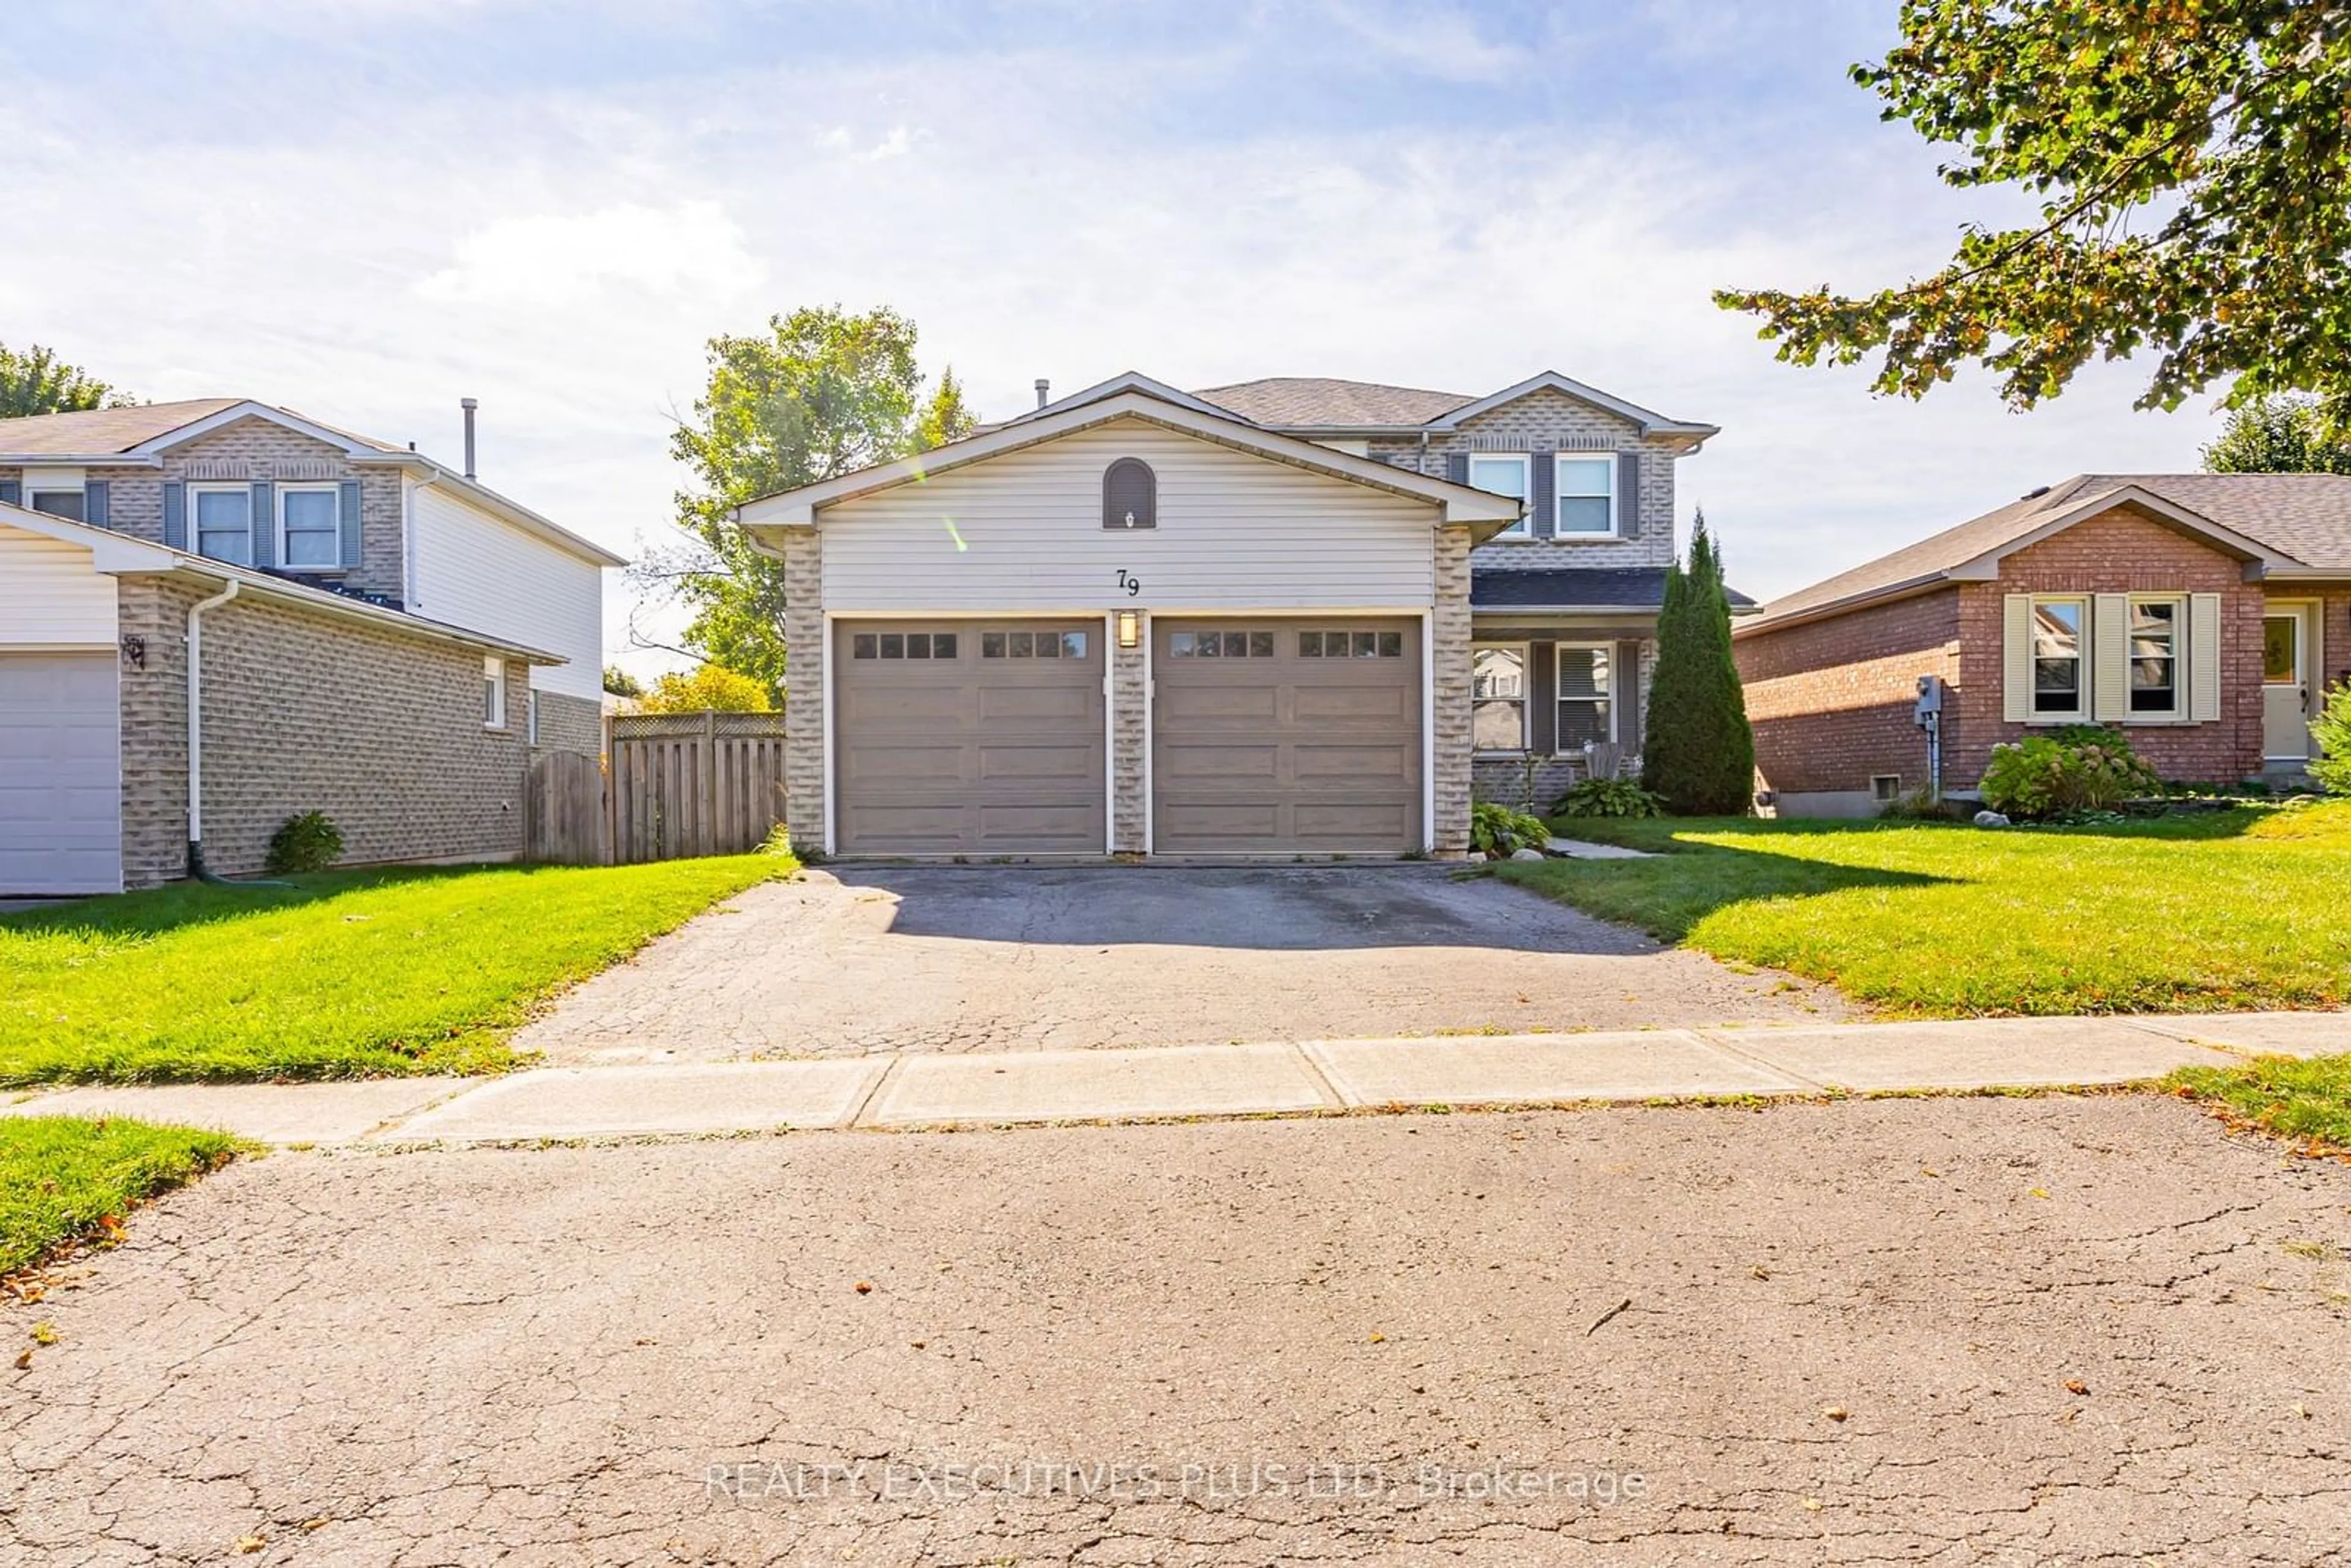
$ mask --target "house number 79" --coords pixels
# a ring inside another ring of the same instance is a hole
[[[1141,581],[1139,578],[1131,574],[1127,570],[1121,569],[1116,571],[1116,586],[1130,597],[1138,596],[1141,590]]]

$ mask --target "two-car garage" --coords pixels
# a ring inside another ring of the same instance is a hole
[[[1420,622],[1417,617],[1227,617],[1155,620],[1135,616],[1131,636],[1150,642],[1146,677],[1134,684],[1144,712],[1150,852],[1165,854],[1401,853],[1425,844]],[[833,632],[836,852],[843,854],[990,857],[1102,853],[1110,849],[1113,620],[944,618],[841,621]]]

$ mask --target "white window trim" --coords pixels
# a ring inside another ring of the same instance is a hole
[[[2125,683],[2125,713],[2120,722],[2126,725],[2165,726],[2188,723],[2190,709],[2188,688],[2190,681],[2189,597],[2185,591],[2133,593],[2126,597],[2130,611],[2142,604],[2168,604],[2173,610],[2171,648],[2172,706],[2166,710],[2139,711],[2129,707],[2130,684],[2137,659],[2126,654]],[[2126,624],[2125,647],[2129,647],[2130,630]]]
[[[28,477],[22,486],[22,506],[27,510],[40,512],[38,499],[44,496],[71,495],[83,498],[83,517],[66,520],[87,521],[87,488],[84,483],[37,482]]]
[[[246,512],[247,554],[244,561],[227,563],[251,567],[253,560],[253,528],[260,525],[253,516],[252,486],[240,482],[189,482],[185,485],[183,498],[186,546],[190,553],[203,555],[203,529],[201,518],[201,496],[215,494],[237,495],[244,498]]]
[[[340,558],[342,528],[340,484],[331,482],[280,482],[276,488],[274,501],[277,517],[275,521],[276,559],[281,570],[291,572],[330,572],[345,570],[351,565]],[[289,497],[295,494],[328,494],[334,501],[335,521],[331,533],[334,542],[335,559],[331,563],[290,565],[287,522]]]
[[[1520,486],[1521,515],[1516,523],[1492,537],[1497,540],[1528,540],[1535,538],[1531,507],[1533,503],[1532,455],[1524,452],[1473,451],[1467,455],[1469,483],[1475,487],[1476,465],[1481,462],[1516,462],[1520,469]]]
[[[2087,593],[2036,593],[2029,595],[2026,624],[2028,676],[2026,725],[2035,727],[2054,727],[2090,723],[2095,708],[2095,674],[2093,664],[2095,639],[2093,596]],[[2065,713],[2043,712],[2038,707],[2036,622],[2037,611],[2043,604],[2070,603],[2077,607],[2076,654],[2079,672],[2076,709]]]
[[[534,687],[527,692],[527,728],[528,743],[536,747],[540,744],[540,715],[538,700],[538,691]]]
[[[1566,697],[1563,693],[1562,668],[1564,653],[1570,650],[1593,650],[1606,655],[1609,685],[1604,699],[1607,709],[1606,741],[1612,745],[1618,744],[1620,732],[1619,706],[1615,688],[1619,683],[1616,644],[1612,642],[1560,642],[1553,645],[1553,671],[1552,704],[1553,708],[1554,758],[1577,758],[1584,755],[1582,745],[1570,748],[1560,740],[1559,710],[1564,700],[1589,701],[1593,699]]]
[[[485,656],[483,668],[484,694],[490,700],[483,722],[486,730],[503,730],[507,727],[507,675],[504,662],[496,656]]]
[[[1530,643],[1520,642],[1480,641],[1472,643],[1473,670],[1471,716],[1473,756],[1491,758],[1523,757],[1531,749],[1532,668]],[[1518,699],[1521,719],[1520,743],[1516,748],[1479,747],[1475,737],[1475,712],[1479,700],[1501,701],[1505,698],[1479,699],[1475,695],[1474,668],[1477,653],[1489,650],[1513,652],[1520,657],[1522,688]]]
[[[1623,502],[1619,493],[1622,462],[1616,450],[1601,451],[1561,451],[1553,454],[1554,470],[1552,534],[1556,542],[1602,542],[1623,539]],[[1610,525],[1605,532],[1570,531],[1561,527],[1561,508],[1566,499],[1591,499],[1589,496],[1569,496],[1562,484],[1561,465],[1567,464],[1600,462],[1606,472]]]

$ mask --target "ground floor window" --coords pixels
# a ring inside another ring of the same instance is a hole
[[[1523,751],[1527,747],[1527,649],[1524,644],[1476,646],[1473,651],[1472,710],[1472,749],[1483,752]]]
[[[2032,601],[2032,712],[2039,716],[2084,716],[2086,712],[2085,666],[2084,634],[2086,601],[2080,598],[2036,598]]]
[[[2176,599],[2132,600],[2129,608],[2129,710],[2135,716],[2166,716],[2177,714],[2180,706],[2178,674],[2183,604]]]
[[[1614,740],[1613,712],[1613,649],[1607,644],[1561,644],[1556,646],[1557,672],[1557,750],[1563,753]]]
[[[495,657],[486,657],[483,669],[483,721],[486,728],[504,728],[506,722],[506,676],[504,662]]]

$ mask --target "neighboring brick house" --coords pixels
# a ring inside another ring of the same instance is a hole
[[[1548,374],[1485,399],[1356,382],[1281,380],[1186,392],[1130,373],[1039,409],[938,450],[745,505],[737,516],[758,544],[785,562],[791,673],[787,789],[795,842],[822,853],[985,858],[1116,853],[1251,857],[1465,852],[1473,789],[1518,799],[1531,759],[1541,795],[1584,763],[1584,740],[1637,752],[1646,668],[1673,538],[1673,463],[1712,434]]]
[[[1995,745],[2066,723],[2114,724],[2165,778],[2195,783],[2299,778],[2311,754],[2309,723],[2331,682],[2351,677],[2351,478],[2330,475],[2079,476],[1778,601],[1736,628],[1733,643],[1756,735],[1759,779],[1781,815],[1862,815],[1930,783],[1928,737],[1917,721],[1920,679],[1940,683],[1941,784],[1949,796],[1971,797]]]
[[[0,894],[74,894],[149,884],[187,873],[198,821],[205,869],[232,876],[258,870],[268,837],[288,814],[320,809],[342,827],[350,862],[511,858],[522,850],[521,789],[531,746],[594,753],[600,745],[601,572],[619,559],[424,457],[251,402],[209,400],[0,422]],[[188,721],[191,609],[211,599],[202,614],[201,747],[192,758]],[[201,813],[188,810],[191,771],[202,777]]]

